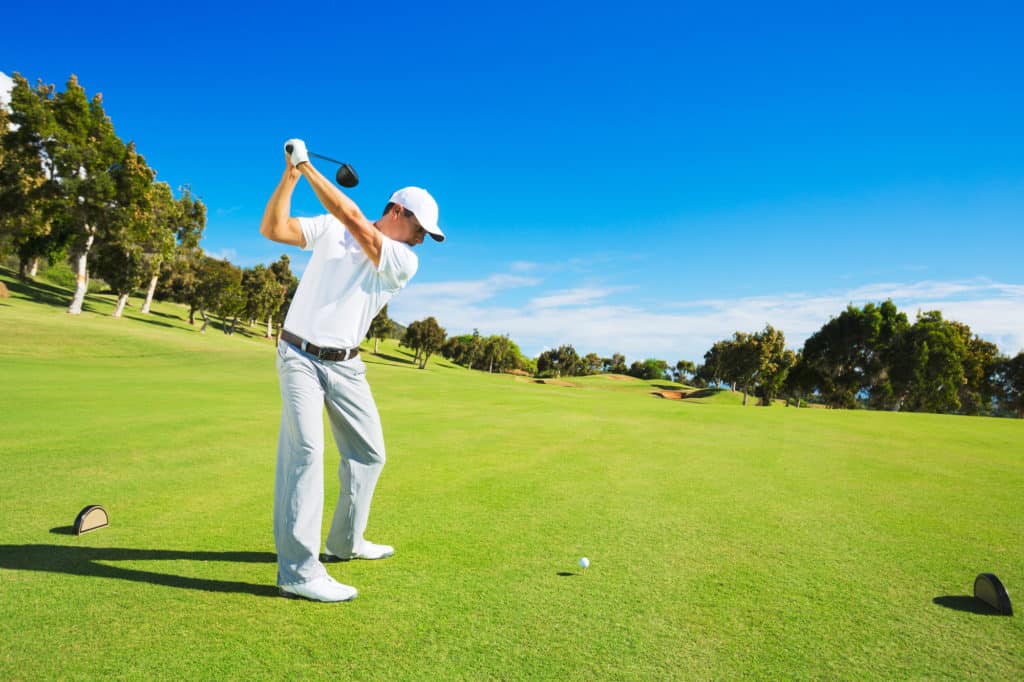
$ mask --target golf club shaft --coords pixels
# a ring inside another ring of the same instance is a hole
[[[344,163],[317,153],[312,152],[307,150],[308,156],[317,158],[331,162],[340,165],[344,165]]]

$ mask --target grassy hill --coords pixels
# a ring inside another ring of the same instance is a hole
[[[470,371],[436,358],[421,372],[393,342],[364,358],[385,426],[389,459],[376,495],[368,538],[397,546],[392,560],[330,565],[331,575],[361,590],[352,604],[322,605],[276,597],[271,515],[279,401],[272,346],[256,328],[229,338],[214,328],[200,335],[177,304],[158,304],[148,317],[134,298],[124,320],[109,318],[113,297],[90,293],[81,317],[64,313],[69,291],[47,284],[29,288],[1,273],[13,296],[0,302],[3,427],[0,431],[0,676],[4,679],[527,679],[946,678],[1020,679],[1024,672],[1022,619],[993,616],[968,599],[976,573],[991,570],[1018,595],[1024,582],[1024,421],[930,415],[740,407],[738,393],[681,401],[655,398],[660,383],[596,377],[549,383]],[[104,504],[112,526],[77,538],[67,532],[77,513],[86,504]],[[336,452],[326,452],[328,514],[337,493]],[[583,555],[592,561],[585,575],[575,562]]]

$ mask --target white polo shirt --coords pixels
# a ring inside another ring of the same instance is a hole
[[[304,272],[285,320],[287,330],[318,346],[333,348],[356,348],[365,337],[372,320],[384,305],[407,284],[417,270],[418,259],[410,246],[382,235],[380,266],[375,267],[351,233],[332,215],[327,214],[313,218],[298,218],[306,243],[304,250],[312,250],[312,257]]]

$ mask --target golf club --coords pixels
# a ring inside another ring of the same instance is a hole
[[[357,186],[359,182],[358,176],[355,170],[350,164],[339,161],[307,150],[308,156],[313,157],[334,163],[340,165],[335,177],[337,184],[343,187],[349,188]],[[292,145],[286,145],[286,151],[290,154],[292,150]]]

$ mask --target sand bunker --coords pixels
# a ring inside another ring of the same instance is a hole
[[[681,400],[690,397],[688,393],[680,391],[657,391],[652,393],[652,395],[671,400]]]

